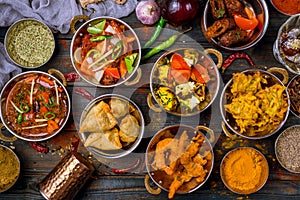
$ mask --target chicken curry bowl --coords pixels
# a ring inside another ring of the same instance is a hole
[[[63,127],[67,121],[70,111],[70,101],[68,93],[62,83],[53,76],[44,72],[39,72],[24,72],[16,76],[7,83],[1,93],[1,119],[7,129],[18,138],[29,141],[40,141],[48,139],[57,134]]]
[[[189,116],[197,114],[209,107],[214,100],[218,92],[220,83],[218,70],[215,64],[209,56],[205,53],[196,49],[190,48],[182,48],[172,51],[166,52],[155,63],[150,76],[150,88],[153,96],[156,101],[163,109],[172,114],[180,116]]]
[[[94,153],[94,155],[106,158],[118,158],[126,155],[133,151],[137,147],[143,136],[144,128],[144,121],[142,113],[134,102],[121,95],[113,94],[106,94],[95,99],[87,105],[81,116],[79,128],[79,133],[84,145],[90,152]]]
[[[149,175],[154,182],[162,189],[169,192],[167,197],[173,198],[176,193],[189,193],[194,191],[203,185],[209,177],[213,167],[214,156],[211,144],[202,131],[198,130],[186,125],[180,124],[182,125],[174,125],[166,127],[155,134],[148,145],[146,152],[146,167]]]
[[[70,49],[70,55],[72,63],[75,69],[80,75],[82,78],[93,85],[101,87],[112,87],[123,83],[133,75],[137,69],[140,61],[141,51],[139,40],[132,28],[124,22],[118,19],[110,17],[98,17],[90,20],[86,22],[78,29],[73,37]]]

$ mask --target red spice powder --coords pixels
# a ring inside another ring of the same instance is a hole
[[[299,13],[300,13],[300,0],[272,0],[273,5],[280,11],[284,13],[289,15],[293,15]]]

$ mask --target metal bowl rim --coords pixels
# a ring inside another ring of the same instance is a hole
[[[35,69],[40,67],[46,64],[52,57],[54,53],[56,47],[54,35],[51,29],[46,24],[39,20],[32,18],[25,18],[18,20],[11,25],[8,29],[5,35],[4,41],[4,45],[6,53],[9,58],[12,62],[18,66],[19,66],[25,69]],[[21,65],[18,63],[13,59],[11,57],[7,49],[7,38],[10,33],[12,28],[16,26],[23,21],[34,21],[39,23],[44,27],[51,33],[51,37],[53,41],[53,49],[50,56],[49,57],[45,62],[33,67],[29,67]]]
[[[102,154],[100,152],[92,151],[92,153],[100,157],[109,159],[120,158],[125,156],[129,154],[135,149],[137,148],[137,147],[140,143],[143,137],[144,133],[145,124],[143,115],[140,109],[135,102],[128,98],[128,97],[118,94],[104,94],[95,98],[87,104],[83,110],[81,115],[80,117],[80,121],[79,126],[80,126],[86,114],[96,102],[98,102],[104,98],[110,98],[112,97],[121,99],[127,101],[135,107],[139,113],[141,120],[141,128],[140,133],[137,139],[134,143],[132,147],[124,152],[125,153],[121,153],[114,155],[111,156]],[[83,138],[79,135],[81,140],[83,140]]]
[[[48,140],[58,134],[63,129],[67,122],[68,121],[71,109],[71,101],[68,93],[65,87],[61,82],[60,80],[59,80],[54,76],[45,72],[41,71],[26,71],[28,72],[23,72],[15,76],[6,83],[3,88],[0,94],[0,99],[4,98],[3,95],[3,93],[9,88],[7,88],[14,80],[27,74],[42,74],[52,78],[53,79],[58,82],[58,84],[62,86],[67,97],[68,103],[67,102],[68,110],[65,119],[60,128],[54,133],[49,136],[42,138],[34,139],[21,136],[15,133],[9,127],[6,123],[3,116],[3,112],[1,110],[0,115],[1,121],[2,121],[6,129],[15,136],[20,139],[27,141],[35,142]],[[0,102],[0,107],[2,106],[2,102]]]
[[[106,16],[102,16],[94,18],[93,18],[83,23],[76,31],[72,38],[70,48],[70,57],[72,65],[74,69],[80,76],[80,77],[88,83],[94,86],[101,88],[110,88],[118,86],[124,83],[130,79],[136,72],[140,64],[141,60],[141,46],[139,38],[135,32],[132,27],[122,20],[114,17]],[[74,63],[75,63],[73,54],[73,50],[74,42],[81,29],[82,29],[87,25],[92,22],[97,20],[101,20],[102,19],[109,19],[114,20],[124,25],[132,32],[136,39],[136,41],[138,45],[138,59],[137,63],[132,72],[127,78],[114,84],[110,85],[106,85],[98,84],[89,80],[81,74],[81,72],[76,68]]]
[[[227,88],[229,87],[233,80],[233,78],[231,78],[226,84],[223,89],[220,98],[220,110],[222,118],[225,123],[227,127],[229,127],[231,131],[240,136],[247,139],[255,139],[253,140],[263,139],[271,136],[275,134],[285,123],[289,115],[290,107],[290,99],[287,90],[285,90],[287,97],[288,106],[284,120],[282,121],[276,130],[275,130],[271,133],[263,136],[253,137],[247,136],[240,133],[233,128],[228,122],[226,118],[226,114],[223,112],[223,108],[225,104],[223,103],[224,99],[224,96]],[[259,71],[262,73],[265,73],[271,76],[277,80],[283,87],[284,85],[281,80],[271,73],[270,72],[259,69],[248,69],[238,73],[245,73]]]

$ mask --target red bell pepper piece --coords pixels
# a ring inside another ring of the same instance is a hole
[[[110,76],[114,78],[120,79],[120,74],[117,68],[107,67],[109,68],[106,68],[104,72],[105,74]]]

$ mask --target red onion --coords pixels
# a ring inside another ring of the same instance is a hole
[[[151,25],[155,23],[159,20],[160,16],[160,9],[157,4],[154,0],[149,0],[147,1],[140,1],[136,7],[136,15],[139,21],[140,20],[143,24],[147,25]]]
[[[162,16],[170,23],[176,25],[182,25],[187,23],[194,19],[197,13],[199,8],[199,4],[198,0],[161,0],[160,2],[162,10]]]

